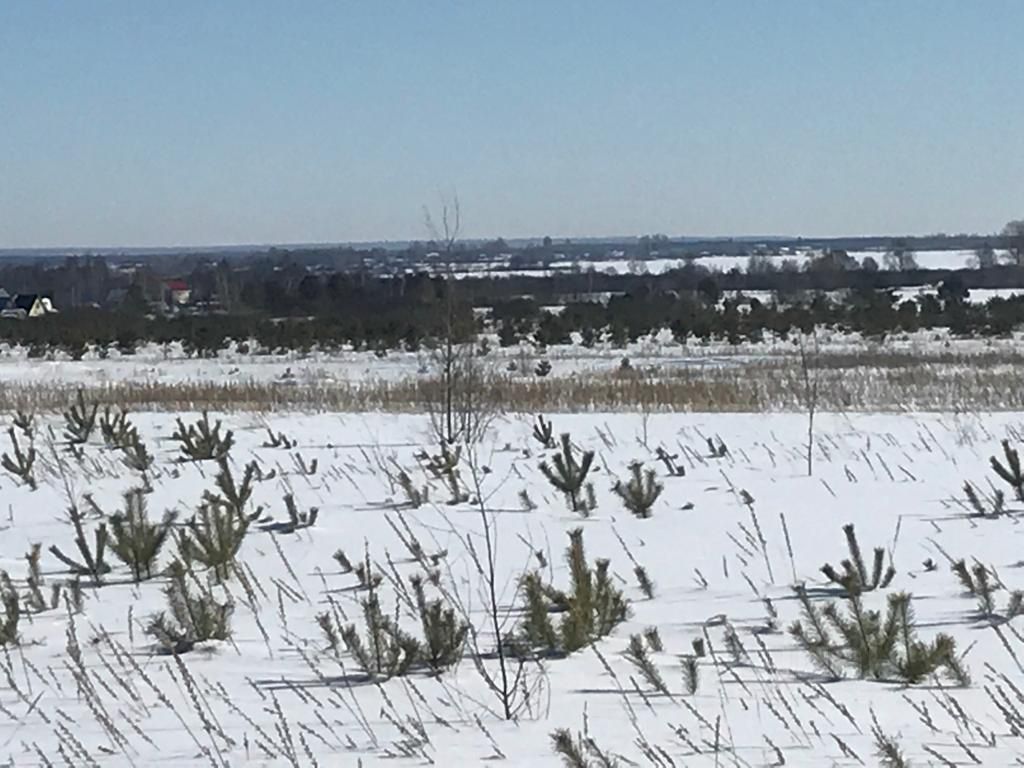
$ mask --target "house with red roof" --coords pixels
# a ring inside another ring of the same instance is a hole
[[[191,289],[186,281],[178,279],[172,279],[164,281],[164,297],[167,304],[173,307],[178,307],[186,305],[191,301]]]

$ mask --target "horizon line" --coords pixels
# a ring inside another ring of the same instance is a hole
[[[960,232],[850,234],[812,236],[808,235],[763,234],[745,235],[665,235],[659,231],[640,235],[520,236],[505,237],[501,236],[471,237],[461,238],[456,242],[475,245],[490,243],[500,240],[510,244],[542,242],[547,237],[551,237],[552,244],[607,243],[639,242],[643,237],[664,236],[671,242],[724,242],[751,241],[784,242],[838,240],[953,238],[1002,237],[999,233]],[[300,250],[323,248],[371,248],[375,246],[406,246],[432,243],[433,238],[398,238],[370,240],[291,242],[184,243],[161,245],[46,245],[0,247],[0,255],[12,255],[20,253],[57,252],[76,252],[87,254],[91,252],[124,253],[151,251],[200,251],[293,249]]]

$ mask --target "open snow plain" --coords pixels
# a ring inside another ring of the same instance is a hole
[[[1016,614],[1024,587],[1018,493],[989,467],[1024,441],[1024,415],[1013,411],[825,412],[815,415],[810,476],[807,458],[808,417],[801,409],[768,413],[544,413],[553,427],[548,446],[533,434],[536,413],[497,414],[479,443],[463,447],[450,473],[423,413],[237,411],[209,416],[233,434],[227,487],[218,461],[184,461],[175,430],[198,423],[201,414],[149,408],[128,415],[153,464],[143,473],[96,428],[84,444],[68,449],[63,415],[39,412],[30,428],[13,428],[36,489],[7,470],[0,479],[0,564],[11,580],[4,586],[7,641],[0,650],[0,762],[15,766],[641,765],[646,766],[1012,765],[1024,763],[1024,641]],[[191,595],[230,613],[228,638],[168,646],[149,630],[156,613],[172,614],[167,566],[203,534],[226,537],[245,519],[235,560],[218,575],[194,558],[186,582]],[[67,509],[82,513],[83,545],[95,555],[98,529],[111,530],[132,488],[139,488],[152,524],[176,513],[152,572],[136,583],[128,566],[106,546],[107,573],[84,562]],[[564,654],[522,639],[545,618],[528,609],[527,582],[542,587],[556,646],[588,592],[616,592],[625,610],[579,649]],[[468,623],[458,655],[438,673],[420,659],[403,666],[393,643],[376,647],[365,604],[375,601],[388,638],[427,639],[418,586],[439,617]],[[561,434],[569,434],[572,461],[594,454],[577,512],[541,469],[562,455]],[[641,487],[662,486],[645,519],[630,513],[614,486],[629,481],[633,462],[642,462]],[[826,579],[822,565],[858,567],[842,526],[852,523],[865,569],[860,586]],[[203,515],[233,493],[241,515],[211,533]],[[566,559],[571,531],[582,530],[586,574]],[[351,623],[365,656],[389,670],[368,675],[343,630]],[[86,362],[59,367],[69,384],[89,383]],[[798,620],[807,639],[819,621],[831,639],[800,643],[790,630]],[[910,609],[891,618],[887,600],[903,592],[911,594]],[[934,664],[915,676],[908,659],[932,652]],[[558,728],[563,749],[580,753],[574,763],[552,749]],[[227,374],[234,362],[189,363]],[[976,594],[952,570],[962,558]],[[967,501],[964,481],[972,482],[982,514]],[[35,574],[25,555],[42,544]],[[79,564],[76,577],[50,547]],[[2,449],[17,464],[9,434]]]

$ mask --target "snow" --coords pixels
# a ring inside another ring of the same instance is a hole
[[[683,267],[689,262],[712,271],[727,272],[735,269],[746,273],[751,256],[736,256],[709,253],[688,259],[675,258],[623,259],[589,259],[553,261],[545,268],[508,269],[508,262],[490,262],[460,269],[455,276],[460,278],[486,276],[530,276],[539,277],[572,271],[628,274],[635,271],[655,275]],[[974,268],[977,256],[973,250],[953,249],[949,250],[922,250],[912,252],[917,266],[923,269],[953,269]],[[821,252],[806,249],[782,254],[758,255],[757,259],[779,269],[788,261],[800,267]],[[865,259],[872,258],[880,268],[885,268],[885,250],[856,250],[847,253],[862,265]],[[1005,262],[1009,254],[1002,250],[995,253],[996,258]]]
[[[316,526],[289,536],[250,531],[240,553],[259,587],[251,605],[235,579],[227,583],[236,602],[232,639],[180,657],[195,685],[193,697],[174,659],[154,655],[142,628],[150,614],[164,607],[161,580],[131,586],[121,566],[101,588],[87,588],[84,612],[72,619],[92,695],[79,695],[66,645],[72,621],[61,608],[22,621],[22,644],[0,659],[9,674],[0,692],[0,757],[15,765],[41,764],[36,748],[57,766],[65,726],[99,765],[362,765],[475,765],[496,757],[509,766],[560,765],[549,745],[554,728],[587,729],[600,747],[645,766],[641,740],[681,765],[773,765],[779,751],[792,766],[856,765],[839,744],[874,765],[870,711],[915,764],[937,764],[928,748],[959,764],[970,750],[985,765],[1011,765],[1024,747],[986,691],[1019,683],[1020,635],[1016,620],[996,630],[971,616],[975,607],[951,574],[946,557],[976,559],[994,568],[1009,589],[1021,588],[1018,502],[1001,519],[966,519],[960,487],[967,478],[983,489],[996,480],[987,465],[1004,437],[1016,443],[1024,432],[1023,414],[818,414],[813,477],[806,474],[804,414],[604,414],[550,415],[556,433],[569,432],[580,447],[595,450],[597,509],[589,519],[570,512],[537,469],[543,453],[527,416],[501,416],[475,451],[486,513],[495,538],[498,600],[503,612],[516,601],[515,579],[543,552],[554,584],[567,586],[566,531],[582,526],[589,560],[604,556],[633,607],[630,618],[590,649],[545,664],[531,705],[513,725],[496,716],[497,702],[469,659],[437,679],[420,673],[376,685],[352,681],[353,659],[331,654],[314,616],[335,602],[353,621],[358,617],[356,579],[340,572],[332,555],[340,546],[355,563],[366,555],[387,575],[379,592],[386,611],[396,608],[394,582],[421,571],[395,532],[403,518],[428,554],[440,553],[441,581],[464,602],[485,647],[494,645],[482,585],[473,563],[483,550],[482,513],[470,503],[447,505],[444,484],[429,480],[414,456],[433,443],[423,415],[292,414],[223,416],[238,440],[231,456],[237,472],[251,458],[277,477],[257,484],[253,501],[280,519],[284,493],[293,493],[300,509],[320,507]],[[967,689],[859,681],[822,683],[784,628],[800,615],[791,585],[824,586],[819,566],[847,557],[841,525],[853,521],[863,550],[883,546],[898,570],[890,591],[911,591],[922,638],[951,632],[975,680]],[[86,492],[108,513],[120,507],[120,493],[138,482],[111,451],[90,444],[81,463],[46,439],[46,426],[63,426],[53,416],[36,428],[40,486],[34,493],[5,475],[0,563],[18,583],[25,575],[24,554],[33,542],[43,542],[43,569],[50,583],[63,577],[47,546],[73,551],[73,533],[63,516],[66,485],[79,503]],[[132,417],[158,461],[148,505],[152,518],[171,508],[186,518],[213,483],[213,467],[175,462],[174,419],[194,420],[194,414],[148,413]],[[665,488],[648,520],[633,518],[610,491],[634,459],[656,469]],[[673,697],[652,694],[622,653],[631,634],[656,625],[666,649],[653,655]],[[398,512],[402,496],[380,469],[392,459],[430,489],[435,503]],[[700,686],[695,697],[683,694],[680,657],[705,636],[716,654],[699,660]],[[652,456],[659,445],[679,455],[687,476],[669,478]],[[735,664],[723,642],[727,620],[751,658]],[[656,585],[653,601],[637,589],[630,556],[645,567]],[[292,450],[263,447],[267,426],[297,441]],[[706,437],[722,438],[730,454],[718,460],[708,455]],[[311,476],[298,471],[295,455],[319,464]],[[778,612],[778,632],[769,629],[765,596]],[[106,712],[122,736],[120,744],[102,724]],[[538,508],[525,510],[518,494],[525,489]],[[403,610],[400,622],[412,632],[418,625]]]

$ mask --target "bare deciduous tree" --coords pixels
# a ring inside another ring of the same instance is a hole
[[[518,652],[509,645],[510,632],[516,618],[523,578],[506,579],[499,575],[497,513],[487,505],[499,488],[492,488],[489,493],[483,486],[484,470],[473,446],[467,446],[465,461],[468,477],[468,485],[480,516],[481,526],[479,533],[463,532],[445,516],[452,533],[464,540],[477,581],[474,589],[479,590],[475,597],[468,597],[460,593],[460,585],[465,579],[455,577],[447,560],[443,561],[447,569],[451,586],[441,586],[446,600],[467,625],[466,647],[475,669],[498,704],[495,709],[487,708],[496,716],[506,720],[516,720],[524,714],[534,717],[539,699],[547,684],[547,677],[542,660],[537,655]],[[481,606],[482,621],[469,607],[478,601]]]
[[[440,252],[443,265],[445,313],[438,343],[432,354],[433,379],[425,384],[424,399],[432,430],[438,441],[450,445],[475,442],[480,439],[493,419],[494,410],[485,399],[487,371],[475,348],[475,329],[471,309],[458,301],[453,260],[462,225],[460,204],[457,195],[449,199],[441,198],[439,217],[435,218],[428,208],[424,207],[425,226]]]

